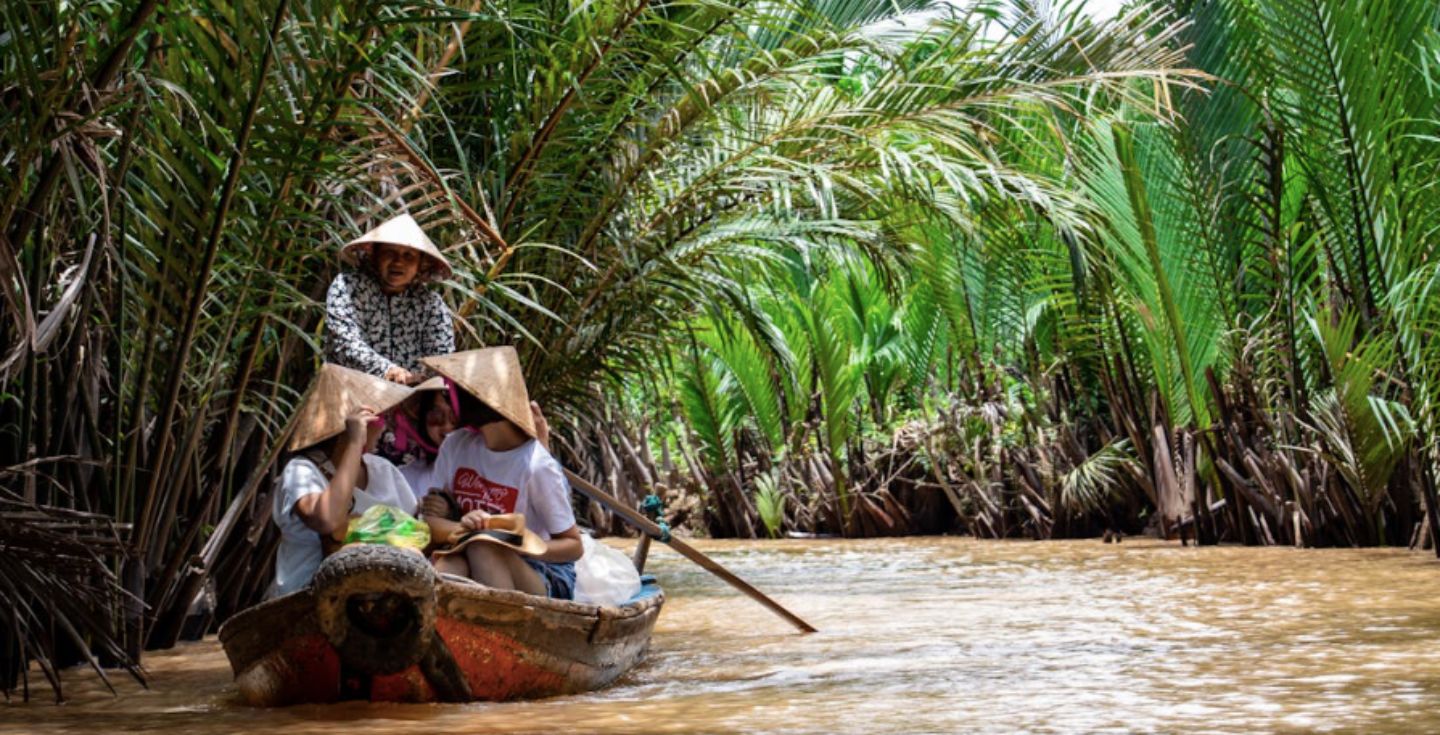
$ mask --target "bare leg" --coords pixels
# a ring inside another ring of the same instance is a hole
[[[487,543],[473,543],[464,550],[469,561],[470,577],[481,584],[498,589],[516,589],[509,567],[501,556],[509,553]]]
[[[508,552],[502,552],[515,584],[515,589],[534,595],[542,597],[547,597],[547,587],[539,572],[528,565],[520,555]]]
[[[514,589],[538,596],[546,596],[546,588],[543,580],[537,572],[526,564],[520,556],[512,552],[492,545],[476,543],[466,548],[466,553],[470,563],[471,578],[488,586],[500,589]]]
[[[448,555],[438,556],[433,559],[433,564],[437,572],[453,574],[464,577],[469,577],[469,565],[466,559],[463,555],[453,554]]]

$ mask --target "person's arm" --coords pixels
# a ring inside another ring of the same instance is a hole
[[[531,401],[529,405],[536,432],[536,439],[548,452],[550,449],[550,428],[547,420],[537,402]]]
[[[327,293],[326,310],[326,324],[329,360],[380,377],[388,377],[397,366],[370,346],[360,326],[354,300],[352,280],[360,276],[341,272],[332,282]]]
[[[288,528],[293,529],[292,521],[299,521],[304,526],[296,511],[296,504],[306,496],[323,493],[328,485],[328,479],[317,465],[303,457],[298,457],[287,462],[283,470],[278,490],[275,495],[272,519],[283,532]]]
[[[335,471],[325,491],[304,496],[295,503],[295,513],[307,526],[323,535],[329,535],[348,524],[350,509],[353,503],[353,492],[361,470],[368,423],[374,416],[373,412],[363,409],[346,418],[346,430],[340,440],[343,444]]]
[[[538,557],[540,561],[561,563],[577,561],[583,554],[583,544],[578,526],[572,525],[571,527],[558,533],[552,534],[551,538],[547,543],[547,551]]]
[[[449,519],[449,504],[443,494],[445,490],[433,489],[421,500],[420,507],[421,516],[430,528],[432,540],[437,543],[445,544],[456,532],[466,530],[459,521]]]
[[[450,489],[450,479],[454,475],[453,458],[457,450],[455,446],[456,434],[453,434],[442,441],[433,465],[431,477],[432,486],[420,501],[419,510],[420,516],[431,529],[432,543],[445,545],[454,533],[461,528],[458,518],[451,518],[454,499]]]

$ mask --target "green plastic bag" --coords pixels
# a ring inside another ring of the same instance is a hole
[[[392,506],[380,504],[370,507],[359,518],[351,518],[344,543],[365,543],[386,545],[423,551],[430,541],[430,532],[427,524]]]

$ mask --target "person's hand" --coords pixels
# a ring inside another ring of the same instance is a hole
[[[483,510],[475,510],[464,515],[461,520],[461,523],[464,528],[471,530],[484,530],[486,521],[491,515]]]
[[[421,500],[420,509],[422,514],[430,517],[441,518],[446,518],[449,514],[449,505],[438,489],[433,489]]]
[[[363,445],[367,442],[369,426],[377,416],[373,408],[366,406],[361,406],[347,416],[345,420],[345,436],[347,441]]]
[[[397,365],[392,365],[384,374],[384,379],[389,381],[407,385],[413,385],[418,382],[418,377],[406,369]]]
[[[536,440],[548,451],[550,447],[550,427],[538,403],[534,401],[530,401],[530,408],[532,419],[536,432]]]

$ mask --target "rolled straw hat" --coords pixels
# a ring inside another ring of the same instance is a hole
[[[502,346],[421,358],[422,363],[489,406],[532,438],[537,436],[529,405],[530,401],[515,348],[511,346]]]
[[[322,366],[311,387],[296,419],[296,426],[287,450],[293,452],[338,435],[345,430],[345,417],[360,407],[367,406],[382,414],[400,404],[411,395],[413,389],[362,372],[327,362]]]
[[[485,519],[484,529],[455,534],[450,541],[451,547],[435,552],[440,555],[448,555],[461,551],[471,543],[480,542],[488,543],[512,550],[526,556],[538,556],[545,553],[548,547],[545,541],[526,527],[524,515],[517,513],[490,516]]]
[[[441,252],[424,232],[417,221],[410,214],[402,214],[386,221],[358,238],[347,243],[341,250],[341,259],[348,264],[358,266],[369,259],[375,244],[385,243],[410,248],[419,252],[432,262],[432,268],[422,278],[440,280],[450,277],[453,271]]]

